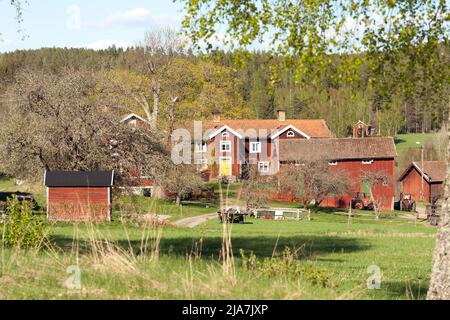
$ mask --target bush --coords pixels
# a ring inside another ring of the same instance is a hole
[[[303,264],[297,261],[297,253],[292,251],[289,247],[286,247],[281,257],[264,258],[263,260],[257,260],[256,256],[251,252],[249,258],[245,255],[244,250],[240,250],[242,261],[242,268],[244,272],[250,271],[251,272],[256,272],[257,275],[269,278],[273,278],[282,276],[293,279],[300,277],[304,278],[314,285],[316,285],[324,288],[329,287],[333,287],[334,285],[331,281],[331,275],[324,271],[317,269],[310,265]]]
[[[7,201],[7,213],[5,219],[0,224],[2,231],[2,237],[3,243],[7,246],[16,246],[22,248],[38,248],[42,242],[46,237],[46,231],[45,222],[41,216],[33,215],[32,208],[32,204],[28,201],[20,201],[14,196]]]

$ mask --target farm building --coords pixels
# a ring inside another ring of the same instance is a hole
[[[111,217],[112,187],[114,182],[114,171],[95,171],[91,172],[71,171],[45,171],[44,185],[47,187],[47,217],[49,220],[62,221],[109,221]]]
[[[133,127],[137,127],[137,128],[145,126],[147,123],[148,125],[148,121],[141,117],[133,113],[131,113],[122,118],[120,122],[131,126]]]
[[[320,205],[335,207],[344,207],[348,208],[351,200],[356,192],[368,192],[368,186],[363,183],[361,176],[366,172],[383,172],[388,179],[385,183],[374,186],[372,191],[374,197],[384,210],[391,210],[394,204],[395,190],[394,170],[395,160],[397,154],[393,138],[388,137],[368,137],[364,138],[349,138],[315,139],[307,140],[303,139],[295,140],[286,140],[280,141],[279,150],[280,165],[282,169],[283,164],[308,160],[309,161],[328,161],[329,166],[334,170],[340,171],[345,173],[349,176],[351,183],[352,194],[346,195],[338,199],[332,198],[326,199]]]
[[[405,194],[411,194],[413,199],[417,201],[419,200],[423,200],[431,203],[435,198],[440,196],[445,178],[446,172],[446,166],[445,161],[424,161],[422,166],[422,161],[412,162],[403,172],[398,179],[401,184],[402,192]],[[422,187],[423,185],[423,195],[421,196]]]
[[[202,122],[202,131],[198,133],[198,141],[194,127],[184,124],[180,127],[192,131],[190,136],[194,137],[193,150],[193,159],[198,169],[211,179],[222,177],[229,177],[235,180],[240,180],[249,163],[255,163],[262,174],[276,173],[278,169],[278,158],[274,152],[279,141],[286,140],[302,140],[332,138],[332,133],[323,119],[287,119],[285,110],[278,110],[276,119],[244,119],[236,120],[222,119],[219,112],[215,112],[211,121]]]

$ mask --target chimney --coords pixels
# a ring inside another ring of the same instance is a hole
[[[221,113],[218,111],[214,111],[212,112],[213,116],[213,122],[216,122],[217,123],[221,121]]]
[[[278,121],[282,122],[286,121],[286,114],[285,110],[277,110],[278,120]]]

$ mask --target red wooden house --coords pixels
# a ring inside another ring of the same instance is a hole
[[[47,187],[47,216],[48,220],[65,221],[107,221],[111,220],[112,187],[114,182],[114,171],[95,171],[91,172],[69,171],[45,171],[44,185]]]
[[[413,199],[417,201],[419,200],[423,200],[431,203],[434,198],[438,198],[441,194],[446,174],[446,165],[445,161],[425,161],[423,162],[420,161],[416,162],[412,162],[403,172],[398,179],[401,184],[403,194],[411,194]],[[423,195],[422,192],[422,186],[423,188]]]
[[[279,109],[277,119],[253,119],[233,120],[221,119],[220,114],[216,112],[212,121],[203,122],[202,132],[200,132],[200,140],[194,141],[194,161],[200,170],[208,170],[210,179],[221,177],[231,177],[235,179],[240,179],[246,166],[251,165],[256,165],[262,174],[272,174],[277,172],[279,167],[278,155],[275,150],[278,142],[284,140],[303,140],[327,138],[331,138],[332,134],[324,120],[320,119],[311,120],[295,119],[286,119],[285,111]]]
[[[383,172],[388,178],[386,183],[375,185],[372,191],[374,197],[380,205],[382,209],[387,210],[393,209],[395,193],[395,185],[394,174],[395,158],[397,155],[394,140],[389,137],[368,137],[366,138],[346,138],[299,140],[290,140],[280,141],[279,153],[281,166],[288,163],[306,161],[327,161],[329,166],[334,170],[340,171],[346,173],[351,182],[352,193],[344,196],[338,199],[334,198],[327,199],[321,203],[321,205],[333,207],[344,207],[348,208],[350,201],[353,197],[355,192],[369,192],[368,188],[360,177],[366,172]]]

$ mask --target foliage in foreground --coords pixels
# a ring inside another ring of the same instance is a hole
[[[0,225],[2,229],[2,242],[7,246],[23,248],[38,248],[46,238],[46,226],[42,216],[34,215],[32,209],[32,204],[28,201],[21,202],[15,197],[8,199],[7,206],[7,214],[1,221]]]

